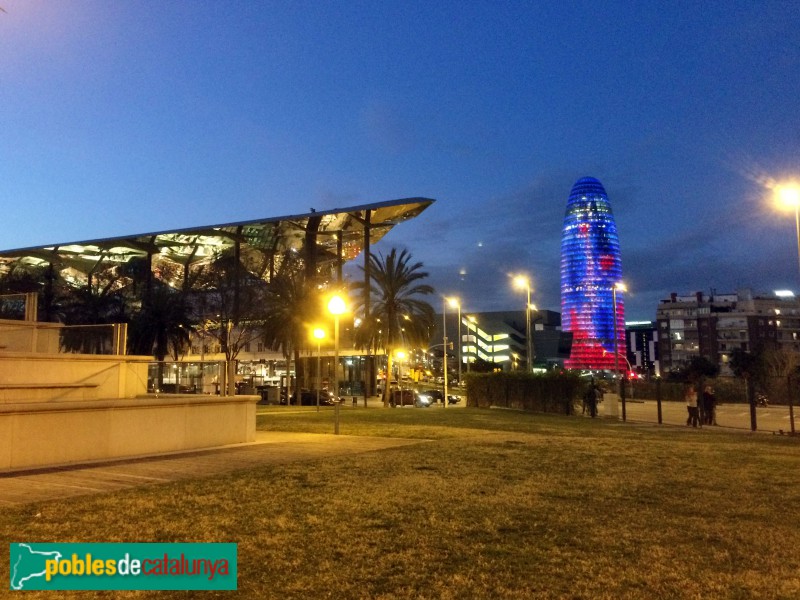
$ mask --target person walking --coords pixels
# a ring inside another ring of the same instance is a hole
[[[716,415],[715,411],[716,403],[716,398],[713,389],[710,385],[706,385],[703,392],[704,419],[704,423],[708,425],[716,425]]]
[[[588,389],[584,397],[584,412],[587,406],[589,409],[591,418],[595,418],[597,415],[597,408],[599,391],[592,377],[592,379]]]
[[[688,416],[686,424],[696,428],[699,423],[698,396],[694,384],[689,384],[686,390],[684,397],[687,406]]]

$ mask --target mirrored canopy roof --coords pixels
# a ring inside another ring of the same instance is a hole
[[[243,263],[256,257],[278,260],[288,252],[303,250],[308,240],[314,240],[317,264],[337,261],[340,253],[342,262],[354,259],[364,249],[365,227],[369,223],[369,240],[372,245],[385,236],[394,226],[417,216],[435,201],[427,198],[409,198],[344,208],[311,212],[303,214],[216,225],[19,249],[0,251],[0,272],[7,272],[14,264],[37,265],[48,263],[83,274],[90,273],[101,264],[106,266],[125,263],[135,258],[152,257],[154,261],[164,261],[187,267],[203,264],[238,244]]]

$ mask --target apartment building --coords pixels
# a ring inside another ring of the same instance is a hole
[[[658,349],[662,370],[666,372],[680,367],[696,356],[703,356],[720,365],[722,374],[731,374],[728,365],[732,351],[739,349],[750,352],[767,347],[781,348],[800,353],[800,301],[792,292],[755,293],[750,289],[741,289],[734,293],[718,294],[714,291],[709,294],[699,292],[689,295],[670,294],[670,298],[661,301],[657,309]]]

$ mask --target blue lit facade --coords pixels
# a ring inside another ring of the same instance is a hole
[[[616,315],[613,289],[622,278],[622,272],[619,241],[616,226],[607,195],[602,185],[597,179],[586,177],[577,181],[572,188],[567,205],[562,234],[561,257],[561,293],[562,329],[573,333],[572,355],[565,362],[566,368],[614,370],[616,351],[621,369],[625,368],[624,294],[620,291],[616,291]],[[617,323],[617,349],[614,348],[614,319]]]

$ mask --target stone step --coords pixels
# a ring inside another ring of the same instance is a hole
[[[79,401],[96,399],[98,384],[88,383],[43,383],[37,384],[7,383],[0,383],[0,404],[19,403],[31,403],[57,401]]]

